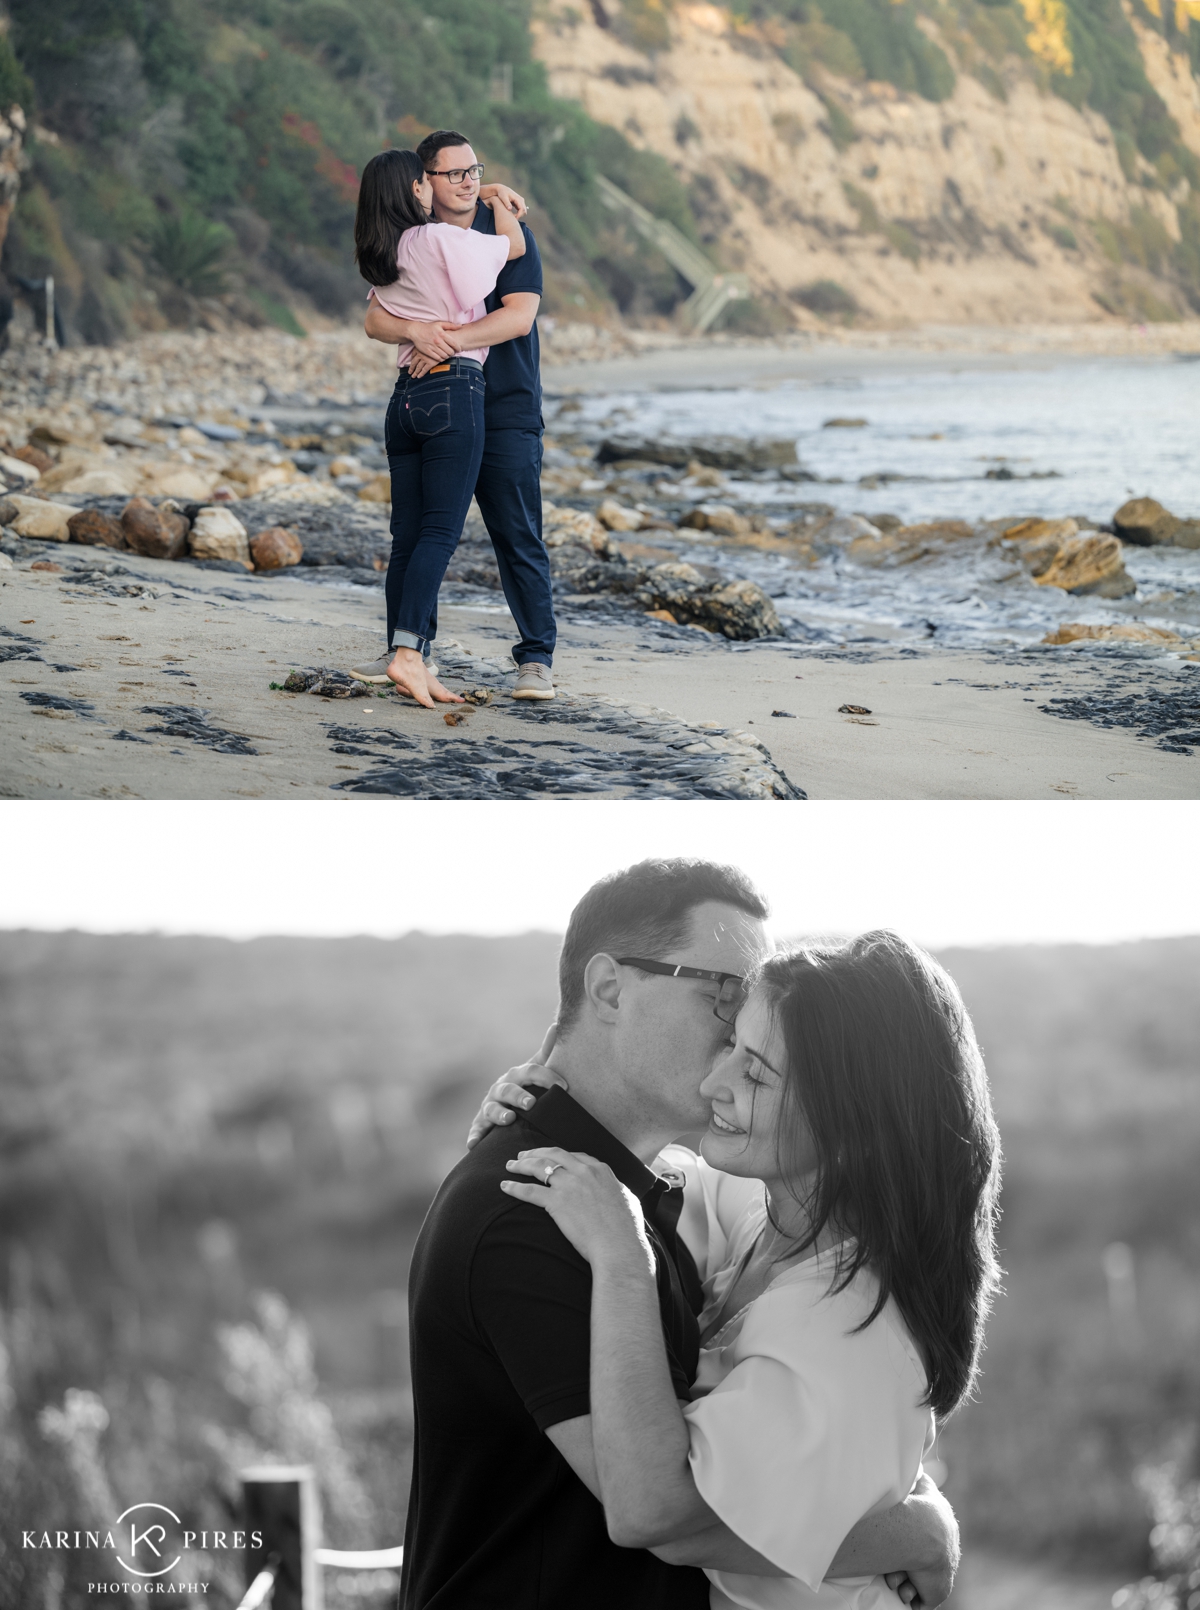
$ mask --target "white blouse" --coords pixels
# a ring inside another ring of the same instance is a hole
[[[789,1575],[783,1579],[709,1571],[711,1610],[865,1610],[901,1604],[881,1578],[826,1579],[826,1573],[842,1541],[860,1519],[901,1502],[912,1489],[934,1435],[933,1412],[920,1402],[927,1388],[926,1373],[893,1299],[864,1331],[855,1331],[872,1309],[879,1288],[873,1275],[863,1269],[843,1292],[830,1296],[834,1255],[824,1254],[783,1270],[757,1299],[729,1319],[702,1349],[693,1402],[684,1409],[691,1440],[690,1465],[699,1493],[731,1530]],[[705,1279],[706,1306],[700,1320],[702,1332],[719,1310],[740,1265],[766,1219],[763,1185],[720,1174],[684,1148],[672,1147],[662,1160],[687,1178],[682,1231]]]

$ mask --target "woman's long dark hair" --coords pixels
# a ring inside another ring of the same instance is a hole
[[[380,286],[393,284],[397,277],[397,248],[401,235],[407,230],[430,221],[413,192],[413,185],[424,178],[424,166],[412,150],[387,150],[370,159],[365,166],[361,178],[354,230],[356,263],[363,278],[370,284]]]
[[[796,1180],[799,1166],[789,1147],[801,1120],[811,1134],[819,1164],[800,1198],[810,1213],[810,1230],[790,1251],[807,1250],[827,1226],[854,1238],[838,1252],[832,1291],[844,1290],[860,1269],[868,1266],[879,1280],[879,1295],[865,1327],[893,1296],[926,1365],[929,1403],[940,1417],[955,1409],[973,1388],[987,1312],[1000,1275],[994,1248],[1001,1151],[981,1055],[965,1005],[952,979],[931,957],[893,934],[880,930],[838,947],[808,947],[768,959],[758,974],[787,1048],[779,1127],[779,1166],[784,1179]]]

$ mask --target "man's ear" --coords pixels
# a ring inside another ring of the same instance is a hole
[[[600,1022],[608,1024],[614,1023],[618,1017],[622,984],[620,968],[612,957],[604,953],[599,953],[591,958],[585,969],[584,980],[585,995],[594,1014]]]

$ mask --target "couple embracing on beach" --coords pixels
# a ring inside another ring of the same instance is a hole
[[[556,638],[549,564],[541,533],[541,397],[536,316],[543,286],[540,258],[534,236],[521,222],[525,201],[505,185],[481,183],[484,171],[465,135],[443,130],[428,135],[414,151],[389,149],[363,168],[355,226],[356,261],[371,288],[366,333],[398,348],[398,380],[386,415],[385,438],[391,481],[391,550],[385,585],[387,646],[380,658],[350,671],[360,681],[391,683],[424,706],[463,701],[441,684],[433,657],[439,589],[474,495],[494,546],[504,592],[521,637],[512,653],[518,669],[515,698],[553,699],[552,661]]]
[[[702,861],[647,861],[601,880],[575,906],[560,954],[558,1019],[537,1055],[491,1087],[470,1130],[467,1153],[441,1185],[416,1243],[409,1284],[415,1435],[401,1602],[403,1610],[863,1610],[940,1603],[950,1592],[959,1549],[954,1514],[922,1469],[941,1422],[971,1391],[994,1285],[999,1145],[980,1051],[956,985],[931,957],[890,932],[770,954],[764,899],[739,870]]]

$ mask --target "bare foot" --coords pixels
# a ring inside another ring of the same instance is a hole
[[[428,690],[433,699],[439,702],[450,703],[465,703],[463,699],[444,687],[436,677],[427,673],[426,679]]]
[[[396,649],[394,656],[385,673],[400,692],[406,694],[423,706],[432,709],[434,704],[430,694],[429,679],[425,671],[422,656],[415,650],[401,647]]]

